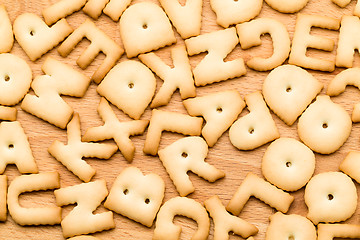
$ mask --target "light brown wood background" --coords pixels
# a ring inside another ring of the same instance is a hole
[[[196,189],[189,197],[201,202],[214,195],[219,195],[224,205],[228,202],[249,171],[261,176],[261,159],[268,144],[252,151],[240,151],[232,146],[226,132],[214,147],[209,150],[207,162],[226,172],[226,177],[214,183],[209,183],[191,173],[190,177]],[[61,186],[65,187],[81,183],[81,181],[47,153],[47,149],[54,140],[66,141],[66,131],[57,128],[21,110],[17,105],[19,119],[27,135],[40,172],[53,171],[59,171],[61,178]],[[142,151],[146,134],[131,138],[137,147],[133,164],[128,163],[118,151],[110,160],[86,159],[89,164],[97,170],[94,180],[105,179],[109,190],[117,176],[126,166],[136,166],[146,174],[151,172],[159,174],[164,180],[166,185],[165,201],[178,195],[174,186],[158,158],[144,155]],[[0,239],[63,239],[60,225],[46,226],[22,227],[18,225],[8,215],[8,220],[0,225]],[[202,96],[215,92],[231,89],[236,89],[244,96],[252,92],[261,90],[262,83],[269,72],[256,72],[248,69],[247,74],[242,77],[198,88],[197,95]],[[100,98],[96,92],[96,86],[93,82],[84,97],[80,99],[68,97],[63,98],[80,114],[82,135],[87,128],[103,124],[96,111]],[[151,239],[154,227],[148,228],[115,213],[116,229],[94,234],[102,239]],[[359,124],[353,124],[351,135],[343,147],[333,154],[329,155],[322,155],[316,154],[316,167],[315,174],[328,171],[338,171],[339,164],[350,150],[358,150],[360,145],[360,129]],[[269,223],[268,217],[276,211],[258,200],[251,198],[239,216],[255,225],[260,229],[254,239],[264,239],[266,230]],[[41,66],[46,56],[52,56],[72,66],[76,69],[81,70],[75,62],[80,53],[88,46],[89,42],[85,40],[66,58],[62,58],[54,49],[35,62],[31,62],[16,41],[11,52],[25,59],[32,68],[34,77],[41,74]],[[31,12],[41,16],[41,10],[58,0],[0,0],[7,8],[11,21],[24,12]],[[342,9],[338,7],[329,0],[309,0],[308,5],[300,12],[334,17],[340,19],[343,14],[351,15],[356,1],[352,1],[346,8]],[[244,51],[238,45],[227,59],[242,58],[246,61],[253,56],[270,56],[272,52],[271,38],[264,36],[262,45],[252,49]],[[53,205],[55,201],[52,191],[21,194],[20,202],[24,207]],[[264,2],[262,11],[258,17],[270,17],[279,20],[285,24],[292,38],[297,14],[282,14],[272,9]],[[340,104],[351,114],[353,105],[360,101],[360,90],[348,86],[346,92],[337,97],[332,97],[333,101]],[[117,23],[104,14],[96,21],[96,25],[118,43],[122,45]],[[216,16],[210,7],[209,0],[204,0],[202,25],[201,34],[221,29],[216,23]],[[307,209],[303,200],[304,188],[291,194],[296,198],[289,211],[306,217]],[[181,239],[189,239],[196,228],[195,222],[183,217],[176,217],[175,222],[183,227]],[[277,116],[273,115],[274,119],[282,137],[290,137],[298,139],[297,128],[297,122],[291,128],[284,124]],[[177,91],[172,98],[169,105],[161,108],[172,111],[186,113]],[[332,73],[325,73],[317,71],[310,71],[315,77],[325,85],[325,89],[332,78],[343,69],[337,69]],[[75,30],[88,16],[80,11],[66,18]],[[164,133],[161,141],[160,149],[183,137],[178,134]],[[311,33],[333,39],[337,42],[339,32],[315,29]],[[336,49],[332,53],[310,50],[307,54],[320,58],[335,59]],[[170,54],[170,46],[155,52],[167,63],[171,65]],[[91,76],[104,57],[100,55],[84,72],[87,76]],[[8,166],[5,173],[9,178],[9,184],[19,174],[15,166]],[[359,206],[356,212],[346,223],[359,223],[360,211]],[[206,55],[204,54],[189,58],[193,67]],[[113,106],[120,120],[129,120],[131,119]],[[141,119],[150,119],[151,111],[149,107]],[[67,215],[73,206],[64,207],[63,216]],[[159,4],[157,0],[133,0],[132,4],[144,1],[151,1]],[[360,58],[356,55],[355,66],[360,66]],[[185,44],[177,32],[178,44]],[[163,82],[157,77],[157,90]],[[212,224],[209,239],[213,239],[213,226]],[[229,239],[243,239],[232,234]],[[119,61],[127,61],[125,54]],[[105,211],[102,205],[97,212]],[[245,109],[240,116],[249,113]],[[360,185],[356,184],[358,191]]]

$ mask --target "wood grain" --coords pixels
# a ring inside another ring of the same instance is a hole
[[[214,195],[218,195],[224,204],[228,203],[234,193],[249,171],[261,176],[261,159],[268,144],[251,151],[240,151],[231,145],[227,131],[210,150],[206,161],[226,173],[226,177],[214,183],[209,183],[193,174],[189,174],[196,190],[189,197],[202,202]],[[61,178],[61,186],[66,187],[82,182],[48,154],[47,149],[55,139],[66,143],[66,131],[55,127],[21,110],[17,105],[19,119],[27,135],[40,172],[53,171],[59,171]],[[86,159],[89,164],[97,170],[94,180],[105,179],[109,190],[117,176],[126,166],[136,166],[146,174],[151,172],[159,174],[164,180],[166,185],[165,201],[179,195],[158,158],[144,155],[142,151],[146,134],[141,136],[131,137],[136,147],[135,159],[130,165],[118,151],[110,160]],[[239,91],[243,97],[252,92],[261,90],[262,83],[269,72],[256,72],[247,68],[247,74],[242,77],[202,87],[197,88],[197,96],[203,96],[207,94],[224,90],[235,89]],[[0,225],[0,239],[63,239],[60,226],[21,227],[15,223],[8,214],[8,220]],[[82,99],[67,97],[63,98],[80,114],[82,134],[90,127],[99,126],[103,124],[96,111],[100,98],[96,92],[96,86],[93,82]],[[148,228],[115,213],[116,228],[112,230],[93,234],[102,239],[151,239],[154,227]],[[316,167],[315,174],[328,171],[338,171],[339,164],[350,150],[359,150],[360,124],[353,124],[351,135],[343,147],[333,154],[329,155],[322,155],[316,154]],[[251,199],[241,213],[240,217],[252,223],[259,228],[259,232],[254,239],[264,239],[269,217],[276,211],[256,199]],[[88,41],[83,41],[77,47],[67,58],[62,58],[54,49],[35,62],[31,62],[16,41],[11,53],[21,57],[26,60],[32,69],[34,77],[41,74],[41,66],[47,56],[51,56],[82,71],[76,64],[76,60],[80,54],[88,45]],[[0,3],[6,5],[12,23],[17,16],[25,12],[31,12],[41,16],[41,10],[58,0],[0,0]],[[338,7],[329,0],[310,0],[308,4],[300,13],[324,15],[340,19],[343,14],[351,15],[356,1],[352,1],[347,7],[342,9]],[[248,50],[242,50],[238,44],[234,51],[226,58],[229,60],[241,57],[246,61],[255,56],[270,56],[272,52],[271,38],[264,36],[262,45]],[[23,206],[38,206],[53,205],[55,201],[51,190],[46,192],[26,193],[21,196],[20,201]],[[260,17],[268,17],[280,20],[285,24],[292,38],[297,14],[282,14],[272,9],[264,2]],[[332,97],[333,101],[342,105],[350,115],[354,104],[360,101],[360,92],[353,87],[348,87],[346,92],[337,97]],[[221,29],[216,23],[216,17],[210,6],[209,0],[204,0],[202,25],[201,34]],[[122,46],[118,24],[103,14],[96,22],[97,26]],[[294,193],[290,193],[296,198],[289,211],[306,217],[307,209],[303,200],[304,188]],[[183,227],[181,239],[190,239],[196,228],[194,221],[181,217],[176,217],[175,222]],[[290,128],[273,114],[274,119],[282,137],[290,137],[298,139],[297,128],[297,122]],[[186,113],[181,101],[180,95],[177,91],[172,98],[170,104],[160,109]],[[343,69],[337,69],[332,73],[326,73],[315,71],[309,71],[326,86],[321,94],[324,94],[329,81]],[[75,29],[88,17],[80,10],[67,18],[71,26]],[[164,133],[160,145],[161,149],[183,136],[178,134]],[[315,50],[311,50],[307,53],[311,56],[328,59],[335,59],[336,50],[330,52],[322,52]],[[337,42],[338,38],[338,32],[325,30],[314,29],[312,33],[333,39]],[[105,57],[101,55],[83,72],[90,77]],[[155,52],[167,63],[171,65],[170,52],[171,47],[167,47]],[[9,178],[9,183],[19,174],[15,166],[8,166],[5,173]],[[360,206],[352,217],[346,223],[358,223],[360,215]],[[201,54],[190,58],[193,68],[206,54]],[[114,107],[113,108],[120,120],[131,120],[123,113]],[[152,109],[148,108],[141,119],[150,119]],[[69,206],[64,208],[64,217],[73,207]],[[357,54],[354,66],[360,66],[360,59]],[[184,42],[176,32],[178,43],[183,46]],[[163,82],[157,77],[157,91]],[[243,239],[240,237],[231,235],[229,239]],[[211,234],[209,239],[213,239],[213,226],[211,226]],[[142,0],[133,0],[132,4],[144,1]],[[240,116],[246,115],[248,111],[244,110]],[[126,61],[125,54],[119,61]],[[104,207],[100,207],[98,211],[104,211]],[[144,0],[154,2],[160,4],[155,0]],[[358,191],[360,185],[356,184]]]

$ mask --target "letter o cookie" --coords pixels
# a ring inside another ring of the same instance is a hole
[[[309,211],[307,216],[314,224],[318,224],[320,222],[324,222],[328,223],[344,221],[352,216],[356,209],[357,205],[357,191],[355,185],[352,181],[351,178],[344,174],[339,172],[325,172],[315,176],[310,180],[305,189],[304,199]]]
[[[0,105],[15,105],[21,101],[28,91],[30,87],[32,79],[32,72],[28,64],[22,59],[12,54],[6,53],[0,55]]]
[[[311,149],[316,152],[323,154],[329,154],[334,152],[342,146],[349,136],[352,128],[352,122],[348,112],[339,105],[332,102],[329,96],[318,96],[315,102],[311,104],[299,119],[298,126],[298,133],[301,140]]]
[[[315,155],[309,148],[297,140],[290,138],[280,138],[271,143],[265,152],[262,161],[262,173],[269,182],[282,189],[288,191],[295,191],[301,188],[309,181],[315,170]]]

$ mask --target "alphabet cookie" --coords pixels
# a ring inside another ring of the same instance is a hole
[[[299,11],[305,7],[308,2],[308,0],[295,0],[291,1],[281,0],[265,0],[265,1],[269,6],[278,11],[284,13],[294,13]]]
[[[2,38],[1,42],[0,43],[0,53],[5,53],[10,52],[13,46],[14,40],[12,25],[9,18],[8,14],[4,5],[0,5],[0,20],[1,24],[0,29],[0,35]]]
[[[120,17],[125,10],[130,4],[132,0],[110,0],[107,4],[103,10],[103,12],[107,15],[114,21],[118,21]]]
[[[335,238],[360,238],[360,225],[348,224],[318,224],[318,240],[331,240]]]
[[[6,221],[7,217],[7,196],[8,186],[7,181],[8,179],[6,175],[0,175],[0,221]]]
[[[346,156],[344,160],[341,163],[339,167],[339,171],[340,170],[346,174],[359,183],[360,183],[360,152],[356,151],[350,151]]]

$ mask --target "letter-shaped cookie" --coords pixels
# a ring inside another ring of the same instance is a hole
[[[347,239],[352,238],[360,238],[360,225],[348,224],[319,224],[318,227],[318,240],[332,240],[335,238],[343,238]]]
[[[263,85],[263,92],[264,98],[267,104],[272,111],[290,127],[302,113],[316,96],[323,88],[323,84],[321,83],[309,73],[305,70],[299,67],[292,65],[282,65],[271,71],[265,79]]]
[[[28,64],[24,60],[20,58],[15,55],[7,53],[0,54],[0,104],[8,106],[17,104],[21,101],[28,91],[30,87],[32,79],[32,73],[31,69]]]
[[[317,238],[316,229],[312,222],[306,218],[302,216],[294,214],[289,215],[285,215],[280,212],[276,212],[275,214],[270,217],[270,223],[266,232],[265,240],[293,239],[300,240],[316,240]]]
[[[288,57],[290,50],[290,40],[289,35],[286,28],[284,24],[277,20],[269,18],[261,18],[248,22],[236,25],[237,32],[239,36],[240,44],[242,49],[247,49],[252,47],[261,45],[261,35],[268,33],[271,37],[273,44],[273,53],[271,57],[267,58],[255,57],[246,62],[247,66],[258,71],[267,71],[272,69],[282,64]]]
[[[87,235],[81,235],[83,236],[78,236],[70,238],[67,239],[69,240],[100,240],[102,239],[93,236]]]
[[[94,19],[97,19],[101,14],[106,5],[109,1],[110,0],[88,0],[86,5],[84,6],[83,11],[84,12],[88,15]]]
[[[182,99],[196,96],[196,92],[194,84],[194,81],[188,56],[186,51],[185,46],[180,45],[172,48],[171,53],[174,67],[172,68],[166,64],[154,53],[142,54],[138,56],[141,61],[146,65],[161,78],[164,82],[160,89],[152,101],[150,107],[153,108],[168,104],[173,93],[177,90],[178,88]]]
[[[0,106],[0,120],[11,121],[15,121],[17,117],[17,109],[14,107],[10,107]]]
[[[315,102],[308,107],[299,119],[298,126],[298,133],[301,140],[311,149],[316,152],[323,154],[329,154],[334,152],[342,146],[348,138],[351,132],[352,124],[351,118],[343,107],[331,101],[330,97],[326,95],[322,95],[317,97]]]
[[[205,201],[204,204],[207,210],[212,218],[214,222],[214,240],[222,240],[229,239],[229,233],[230,231],[244,238],[254,235],[259,231],[255,226],[240,218],[232,215],[226,211],[225,207],[222,205],[221,201],[218,196],[213,196]]]
[[[204,207],[199,203],[192,199],[184,197],[176,197],[169,200],[161,207],[159,212],[157,216],[156,224],[153,237],[153,240],[179,240],[181,232],[181,227],[173,224],[173,218],[177,215],[185,216],[192,219],[196,221],[198,225],[198,229],[192,237],[191,239],[196,240],[206,240],[209,234],[210,222],[208,215]]]
[[[103,62],[95,72],[91,78],[95,83],[100,83],[105,76],[115,64],[118,59],[120,58],[123,53],[123,49],[114,41],[96,26],[91,20],[87,19],[61,44],[58,50],[61,56],[66,57],[75,47],[83,38],[87,38],[91,43],[85,51],[81,55],[76,61],[78,65],[83,69],[87,68],[90,64],[100,52],[106,55],[106,56]]]
[[[219,179],[225,176],[225,173],[217,169],[213,166],[205,162],[205,159],[208,153],[208,147],[205,141],[201,137],[197,137],[186,137],[179,140],[166,147],[158,152],[161,161],[173,182],[180,196],[185,196],[195,191],[195,189],[187,174],[188,170],[207,180],[210,182],[214,182]]]
[[[263,4],[263,0],[244,0],[238,1],[230,0],[232,1],[226,0],[210,0],[211,8],[216,14],[216,23],[223,27],[227,28],[231,25],[240,23],[248,21],[256,17],[260,12]]]
[[[165,184],[161,177],[155,174],[151,174],[144,176],[138,168],[134,167],[128,167],[123,170],[116,179],[104,204],[105,207],[113,211],[140,223],[148,227],[151,227],[163,200],[165,189]]]
[[[45,75],[39,76],[32,82],[31,86],[35,94],[27,94],[24,99],[21,105],[22,109],[60,128],[64,129],[72,117],[73,109],[62,99],[60,95],[66,95],[76,97],[83,97],[90,83],[90,79],[86,76],[67,65],[50,57],[48,57],[43,64],[42,69]]]
[[[352,178],[359,183],[360,183],[360,152],[356,151],[350,151],[345,158],[341,163],[339,167],[339,171],[340,170]]]
[[[272,8],[282,13],[294,13],[299,11],[305,7],[308,1],[309,0],[294,0],[290,1],[282,0],[265,0],[266,3]]]
[[[85,182],[89,182],[94,175],[96,171],[88,164],[81,158],[85,157],[89,157],[107,159],[111,157],[117,150],[117,146],[112,144],[93,143],[83,142],[81,141],[80,120],[79,115],[75,113],[72,120],[69,123],[67,127],[68,140],[68,144],[66,145],[57,140],[54,141],[48,149],[48,151],[53,157],[64,165],[68,170],[72,172],[82,180]]]
[[[128,162],[132,162],[134,156],[135,150],[135,145],[130,141],[130,136],[138,135],[143,133],[149,122],[148,120],[137,120],[124,122],[120,122],[111,108],[107,101],[103,98],[101,98],[100,103],[98,107],[98,111],[100,116],[104,122],[104,125],[99,127],[94,127],[86,130],[86,131],[82,138],[83,141],[100,141],[108,139],[114,139],[119,149],[125,158]]]
[[[352,0],[332,0],[332,2],[333,2],[338,5],[338,6],[343,8],[347,6],[351,1]],[[354,9],[353,14],[356,16],[360,17],[360,1],[357,1],[357,3]]]
[[[132,0],[110,0],[103,10],[103,12],[107,15],[114,21],[118,21],[120,17],[125,10],[130,4]]]
[[[192,116],[203,116],[206,122],[206,123],[202,130],[202,134],[206,141],[209,146],[210,147],[214,146],[217,141],[221,136],[233,123],[241,112],[245,106],[245,102],[242,99],[239,93],[235,90],[231,91],[225,91],[216,93],[201,97],[194,98],[183,101],[183,103],[188,112]]]
[[[0,221],[6,221],[7,217],[7,189],[8,191],[7,184],[7,176],[5,175],[0,175]]]
[[[176,39],[169,20],[163,10],[156,4],[149,2],[142,2],[133,5],[126,9],[123,13],[120,20],[120,33],[128,59],[129,58],[135,57],[139,54],[149,52],[172,44],[176,42]]]
[[[231,61],[223,61],[226,57],[235,47],[239,41],[236,33],[236,29],[234,27],[201,35],[186,40],[184,41],[190,56],[199,54],[203,52],[207,52],[207,54],[193,70],[194,77],[196,86],[202,86],[216,82],[223,81],[232,78],[239,77],[245,74],[246,70],[243,59],[239,58]]]
[[[1,21],[0,30],[1,41],[0,44],[0,53],[4,53],[9,52],[12,48],[14,40],[13,32],[12,29],[12,25],[5,7],[4,5],[0,5],[0,23]]]
[[[314,176],[307,185],[305,189],[304,200],[309,210],[307,216],[316,226],[320,222],[331,223],[344,221],[353,215],[357,206],[357,191],[355,185],[352,181],[351,178],[344,174],[339,172],[325,172]]]
[[[19,43],[22,48],[32,61],[34,61],[53,48],[66,38],[73,30],[72,29],[65,19],[62,19],[55,24],[51,27],[48,27],[44,21],[36,15],[32,13],[24,13],[16,18],[13,25],[14,34],[16,39]]]
[[[156,89],[156,79],[153,73],[144,65],[137,61],[129,60],[117,64],[107,75],[98,87],[97,92],[132,118],[139,119],[151,101]]]
[[[50,225],[59,224],[61,221],[61,208],[56,206],[52,207],[29,208],[23,207],[19,204],[19,195],[26,192],[38,191],[59,188],[60,186],[59,174],[56,172],[46,172],[48,173],[43,173],[27,175],[22,175],[15,178],[10,184],[8,190],[8,195],[7,199],[9,212],[11,216],[15,222],[21,225]]]
[[[332,30],[338,30],[340,26],[339,20],[330,17],[317,15],[312,15],[298,14],[296,24],[294,36],[292,42],[292,47],[289,58],[289,64],[292,64],[311,69],[316,70],[332,72],[335,68],[335,61],[326,59],[318,59],[306,56],[306,52],[308,48],[312,48],[331,52],[334,47],[334,41],[330,39],[318,36],[310,35],[311,27],[317,27]]]
[[[0,125],[0,175],[4,172],[7,164],[15,164],[17,167],[20,173],[37,173],[38,169],[31,151],[30,145],[24,131],[19,122],[15,121],[16,122],[1,122]]]
[[[167,131],[179,133],[186,135],[196,136],[200,135],[203,119],[197,117],[193,117],[184,114],[153,109],[147,134],[146,139],[143,150],[145,154],[155,155],[157,154],[162,132]]]
[[[262,173],[266,180],[280,188],[287,191],[295,191],[301,188],[309,181],[313,174],[315,169],[315,155],[309,148],[302,143],[292,138],[279,138],[270,144],[266,150],[262,160]]]
[[[230,140],[232,144],[236,147],[241,150],[251,150],[276,139],[280,137],[278,130],[267,106],[260,92],[255,92],[245,96],[245,101],[247,105],[250,112],[248,115],[244,116],[239,119],[230,127],[229,134]]]
[[[277,188],[261,178],[252,173],[248,173],[246,177],[235,193],[230,201],[227,206],[226,209],[235,215],[239,215],[241,211],[251,196],[253,196],[281,212],[286,213],[294,199],[294,197],[287,193]]]
[[[169,17],[172,23],[182,38],[186,39],[190,37],[199,35],[201,27],[201,19],[203,0],[187,0],[183,7],[178,0],[159,0],[166,13]]]
[[[351,85],[357,87],[360,91],[360,78],[359,76],[360,72],[360,68],[351,68],[343,71],[339,73],[336,77],[332,79],[328,86],[327,91],[327,95],[332,96],[336,96],[344,92],[347,85]],[[356,103],[354,107],[352,114],[352,118],[351,116],[353,122],[360,122],[360,103]]]
[[[88,0],[58,0],[57,2],[50,6],[46,8],[42,11],[42,15],[43,15],[45,21],[49,26],[61,19],[66,17],[74,12],[79,10],[84,6],[87,1]]]
[[[108,194],[105,180],[97,180],[97,181],[61,188],[55,191],[54,192],[56,199],[57,206],[62,206],[76,203],[77,205],[61,222],[62,231],[65,238],[72,237],[78,235],[86,234],[111,229],[115,227],[115,224],[113,218],[113,213],[110,211],[94,214],[93,213],[105,198]]]

